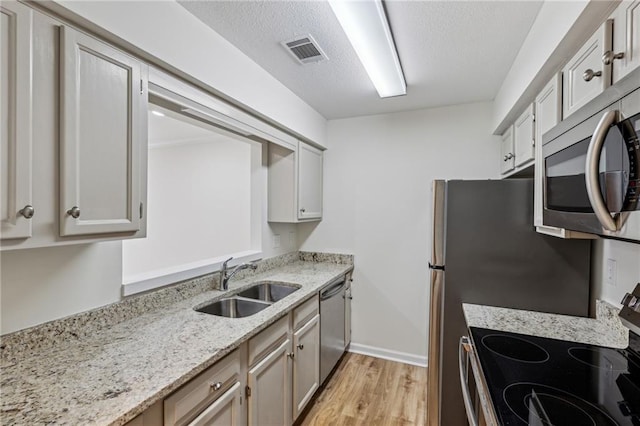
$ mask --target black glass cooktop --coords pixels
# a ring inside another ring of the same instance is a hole
[[[640,354],[630,349],[619,350],[564,341],[471,327],[471,334],[484,374],[498,420],[502,425],[577,426],[640,425]],[[630,332],[630,348],[640,348],[640,337]]]

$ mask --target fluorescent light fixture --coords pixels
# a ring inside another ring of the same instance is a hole
[[[165,114],[161,112],[156,110],[152,110],[151,113],[155,115],[160,117],[164,117],[165,115]]]
[[[381,0],[329,0],[329,3],[381,98],[406,95],[406,85],[393,39]]]

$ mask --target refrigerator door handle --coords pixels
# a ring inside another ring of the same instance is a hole
[[[445,270],[445,266],[443,265],[435,265],[430,263],[432,262],[429,262],[428,265],[429,269],[434,270],[439,270],[443,271]]]

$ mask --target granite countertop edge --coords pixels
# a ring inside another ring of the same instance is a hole
[[[628,347],[628,329],[622,324],[617,316],[619,309],[605,301],[596,300],[596,318],[589,318],[489,306],[463,303],[463,310],[468,327],[475,327],[510,332],[539,337],[570,341],[580,343],[621,349]]]
[[[46,351],[36,349],[13,360],[3,359],[1,382],[3,397],[0,414],[0,424],[9,425],[44,423],[67,424],[93,424],[124,425],[155,403],[163,399],[272,324],[309,299],[328,283],[353,269],[353,264],[342,264],[315,262],[304,259],[232,282],[228,291],[207,291],[153,312],[149,312],[115,325],[109,329]],[[267,280],[300,286],[299,290],[252,316],[238,319],[231,319],[195,312],[194,307],[238,292],[257,282]],[[168,342],[158,343],[164,337]],[[106,376],[105,383],[98,383]],[[64,394],[71,388],[71,395]],[[144,356],[150,356],[146,363]]]

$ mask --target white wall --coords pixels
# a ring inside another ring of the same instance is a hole
[[[631,292],[640,281],[640,244],[636,244],[608,239],[594,240],[593,247],[592,273],[593,275],[592,300],[601,299],[620,307],[620,303],[625,293]],[[615,261],[615,268],[613,285],[609,284],[607,278],[607,259],[611,259]]]
[[[196,18],[176,2],[171,0],[159,1],[123,1],[59,0],[47,5],[65,16],[70,12],[85,19],[129,43],[132,49],[145,52],[185,76],[191,77],[203,83],[223,96],[242,104],[247,108],[305,138],[322,145],[326,143],[326,120],[316,111],[220,35]]]
[[[491,135],[491,121],[492,103],[480,103],[383,115],[329,121],[328,138],[331,149],[325,152],[323,221],[318,224],[300,224],[299,235],[302,250],[336,251],[355,254],[352,347],[381,355],[426,364],[429,291],[428,268],[431,213],[430,184],[434,178],[496,178],[499,170],[499,139]]]

